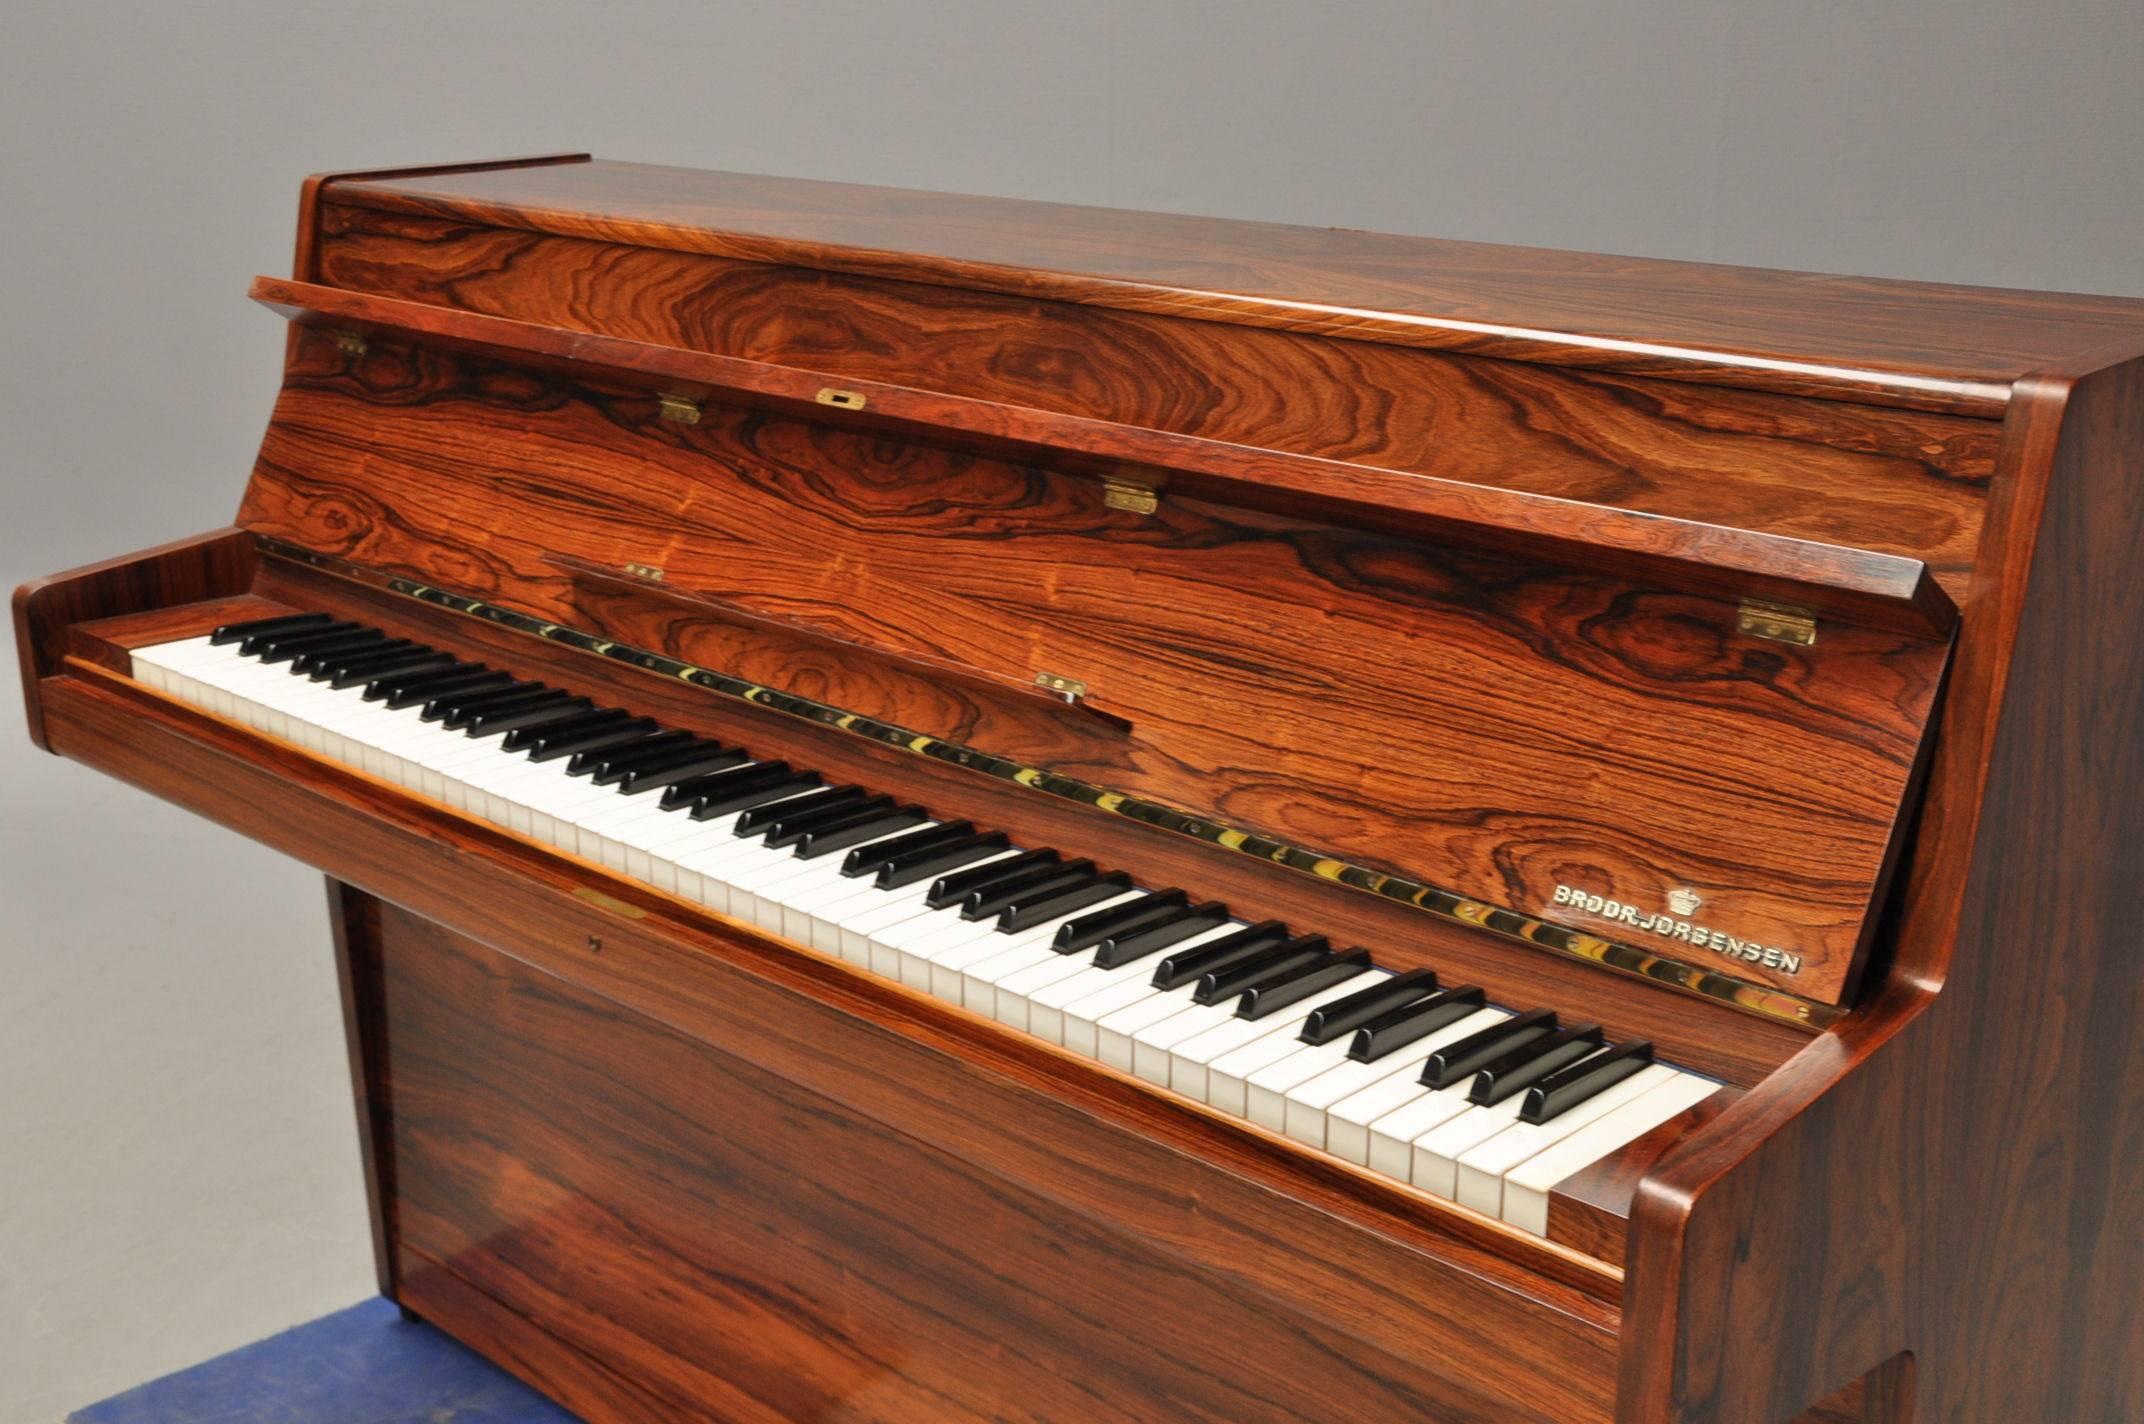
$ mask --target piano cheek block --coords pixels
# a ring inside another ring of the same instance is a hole
[[[690,1417],[1397,1419],[2042,1421],[2130,1418],[2144,1367],[2130,1324],[2144,1247],[2118,1186],[2144,1172],[2129,903],[2144,875],[2135,649],[2144,639],[2144,306],[2125,300],[1808,276],[697,173],[568,157],[331,176],[306,189],[304,280],[258,279],[254,297],[297,326],[237,526],[32,583],[15,600],[32,737],[317,865],[330,876],[383,1279],[403,1303],[597,1421]]]

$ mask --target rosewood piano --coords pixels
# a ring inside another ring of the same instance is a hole
[[[35,740],[284,850],[326,873],[382,1291],[593,1420],[1196,1421],[2059,1424],[2144,1419],[2144,974],[2144,577],[2144,302],[1815,276],[696,172],[568,156],[316,177],[303,187],[295,273],[251,288],[290,328],[280,397],[232,526],[26,585],[14,604]]]

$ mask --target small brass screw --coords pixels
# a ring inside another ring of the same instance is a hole
[[[590,935],[587,941],[588,947],[592,952],[601,953],[603,945],[600,937],[594,935]]]

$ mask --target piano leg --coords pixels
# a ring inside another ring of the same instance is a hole
[[[399,1300],[389,1202],[392,1198],[392,1148],[383,1056],[376,1034],[381,1019],[378,901],[330,876],[325,885],[343,1010],[345,1034],[378,1285],[382,1296]],[[405,1319],[417,1318],[403,1306]]]

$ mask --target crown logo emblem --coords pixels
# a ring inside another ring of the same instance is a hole
[[[1670,892],[1667,898],[1668,906],[1676,916],[1686,917],[1697,911],[1703,904],[1701,897],[1690,889],[1677,889]]]

